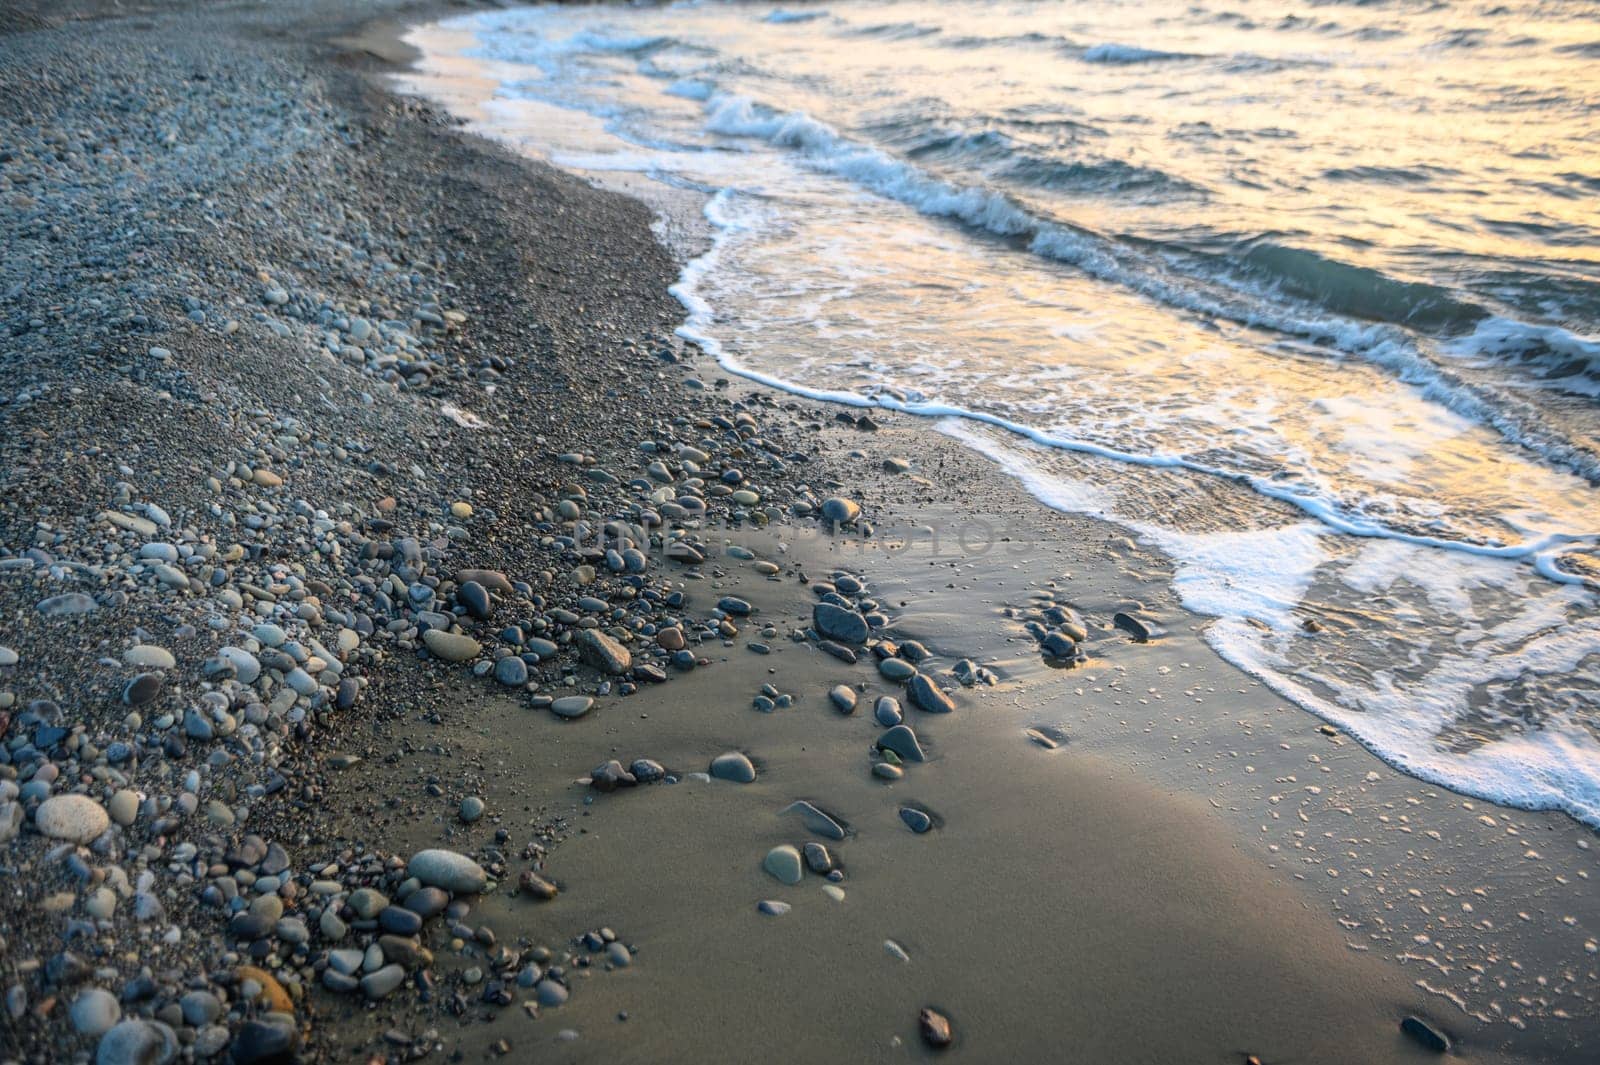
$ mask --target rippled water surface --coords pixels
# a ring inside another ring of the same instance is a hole
[[[1562,809],[1600,826],[1600,495],[1600,4],[1592,3],[1097,3],[851,3],[831,8],[699,3],[652,9],[532,8],[468,16],[429,36],[420,87],[452,96],[489,130],[568,166],[701,195],[715,243],[689,265],[675,290],[691,315],[685,331],[733,368],[792,389],[927,414],[1058,507],[1111,516],[1173,555],[1186,604],[1214,617],[1207,638],[1226,656],[1410,772],[1492,799]]]

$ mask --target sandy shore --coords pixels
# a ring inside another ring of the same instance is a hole
[[[440,7],[304,4],[227,8],[11,13],[0,66],[0,235],[21,252],[0,275],[6,346],[0,493],[0,761],[0,902],[5,1060],[525,1058],[624,1061],[889,1059],[1378,1062],[1435,1058],[1400,1022],[1420,1018],[1472,1061],[1586,1061],[1598,1036],[1591,834],[1559,816],[1497,810],[1408,780],[1215,658],[1169,590],[1170,567],[1114,527],[1045,511],[980,458],[921,423],[887,415],[868,431],[825,407],[748,387],[673,340],[675,260],[655,242],[645,206],[486,143],[384,79],[415,56],[398,35]],[[813,611],[826,593],[873,624],[852,665],[821,649]],[[883,777],[878,697],[893,697],[928,757]],[[762,867],[771,849],[822,842],[835,873],[783,884]],[[1071,666],[1047,661],[1028,625],[1083,628]],[[955,712],[927,714],[908,697],[906,672],[947,691]],[[821,837],[789,809],[802,799],[833,815],[845,838]],[[917,1017],[929,1007],[949,1018],[954,1046],[927,1047]],[[595,785],[646,758],[676,781]],[[705,775],[725,751],[749,757],[753,783]],[[414,858],[429,847],[460,855],[459,883]],[[841,528],[817,520],[829,498],[862,508]],[[1145,617],[1159,636],[1137,643],[1113,616]],[[793,700],[766,713],[753,705],[767,683]]]

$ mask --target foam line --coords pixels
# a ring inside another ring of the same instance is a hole
[[[1420,535],[1343,515],[1324,500],[1298,493],[1264,478],[1242,474],[1178,456],[1133,453],[1054,434],[986,412],[938,402],[909,402],[882,394],[870,396],[847,390],[814,388],[751,369],[732,356],[711,332],[716,312],[697,290],[702,279],[716,268],[727,238],[739,229],[724,210],[733,192],[725,188],[712,197],[703,210],[715,233],[711,250],[686,264],[678,281],[668,290],[688,311],[688,318],[675,334],[698,345],[730,372],[764,385],[806,398],[861,408],[880,408],[927,418],[953,417],[1002,429],[1052,449],[1084,454],[1142,467],[1183,470],[1244,485],[1264,496],[1290,504],[1334,531],[1358,537],[1388,539],[1419,546],[1461,552],[1485,558],[1530,559],[1542,575],[1558,583],[1581,584],[1584,578],[1558,569],[1554,556],[1563,545],[1600,542],[1600,534],[1552,534],[1518,544],[1494,546]]]

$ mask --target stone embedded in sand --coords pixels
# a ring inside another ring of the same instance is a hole
[[[533,870],[525,870],[520,874],[518,884],[521,893],[542,901],[547,901],[554,898],[560,893],[556,884]]]
[[[913,705],[928,713],[951,713],[957,708],[954,702],[928,675],[919,672],[912,676],[906,685],[908,696]]]
[[[910,727],[902,724],[889,729],[878,739],[876,746],[881,750],[891,751],[907,762],[925,762],[926,758],[915,733]]]
[[[423,633],[423,641],[429,651],[441,659],[451,662],[462,662],[477,656],[481,650],[481,644],[476,640],[464,634],[453,633],[440,629],[429,629]]]
[[[891,696],[885,695],[879,697],[876,701],[874,709],[874,719],[881,727],[889,728],[902,723],[904,715],[899,701]]]
[[[1051,658],[1061,660],[1071,660],[1077,656],[1077,646],[1075,641],[1063,632],[1057,631],[1050,631],[1040,643],[1041,650],[1044,655]]]
[[[846,685],[840,684],[829,691],[829,698],[833,705],[843,714],[851,714],[855,711],[857,704],[857,695],[853,689]]]
[[[122,698],[124,703],[130,706],[142,706],[154,700],[160,693],[164,682],[161,673],[141,673],[130,680],[124,689]]]
[[[821,506],[821,515],[828,522],[841,525],[848,524],[856,520],[861,512],[860,506],[853,501],[842,497],[831,497],[823,502]]]
[[[803,876],[802,855],[793,845],[784,844],[775,847],[770,850],[763,861],[763,869],[780,882],[791,885],[798,884]]]
[[[900,658],[887,658],[879,661],[878,668],[881,675],[890,681],[899,682],[906,681],[917,674],[917,669],[910,663]]]
[[[444,849],[426,849],[413,856],[407,867],[408,873],[423,883],[458,894],[471,894],[481,892],[487,884],[487,874],[480,865],[465,855]]]
[[[928,832],[934,825],[933,818],[926,812],[915,807],[908,806],[900,808],[899,813],[900,818],[914,833],[921,834]]]
[[[869,636],[869,626],[864,617],[857,611],[826,602],[820,602],[814,605],[813,624],[818,633],[827,638],[848,643],[862,644]]]
[[[748,757],[742,753],[734,751],[717,756],[710,764],[709,772],[714,778],[741,783],[752,783],[756,778],[756,770]]]
[[[552,703],[550,709],[558,716],[565,718],[575,718],[580,717],[589,711],[593,706],[595,701],[592,697],[579,695],[557,697]]]
[[[948,1018],[934,1009],[925,1007],[920,1011],[918,1019],[919,1030],[925,1043],[934,1048],[948,1047],[953,1040],[952,1026]]]
[[[779,900],[763,900],[758,903],[758,912],[770,916],[781,916],[789,913],[792,908],[790,904]]]
[[[1425,1048],[1440,1054],[1447,1053],[1451,1047],[1448,1037],[1427,1022],[1415,1016],[1407,1016],[1401,1023],[1401,1030]]]
[[[1116,627],[1129,633],[1135,642],[1144,643],[1149,641],[1153,635],[1153,630],[1148,622],[1138,616],[1124,612],[1118,612],[1113,615],[1113,623]]]
[[[99,802],[87,796],[78,794],[63,794],[46,799],[35,812],[35,827],[46,836],[82,844],[88,844],[106,831],[110,824],[109,815]]]
[[[738,597],[728,596],[718,600],[717,608],[724,613],[733,616],[746,616],[750,614],[753,608],[749,602]]]
[[[580,654],[585,662],[612,675],[624,675],[631,667],[631,653],[613,638],[596,629],[585,629],[580,632],[577,638]]]
[[[798,800],[781,811],[782,814],[798,814],[807,829],[820,836],[837,841],[845,839],[847,834],[846,829],[837,819],[806,800]]]
[[[803,855],[807,865],[812,871],[820,875],[824,875],[834,868],[834,863],[831,855],[826,846],[815,841],[808,841],[803,846]]]

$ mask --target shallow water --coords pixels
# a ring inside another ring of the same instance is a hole
[[[529,8],[454,19],[421,70],[456,77],[451,92],[487,129],[564,165],[702,196],[714,241],[674,289],[691,314],[684,331],[733,368],[784,387],[937,416],[941,428],[993,458],[1052,506],[1115,518],[1172,556],[1185,605],[1215,618],[1206,637],[1225,656],[1416,775],[1496,801],[1561,809],[1600,827],[1600,619],[1597,610],[1600,457],[1600,150],[1591,113],[1600,101],[1600,8],[1593,3],[1308,5],[1294,15],[1266,5],[903,3],[794,8],[699,3],[658,9]]]

